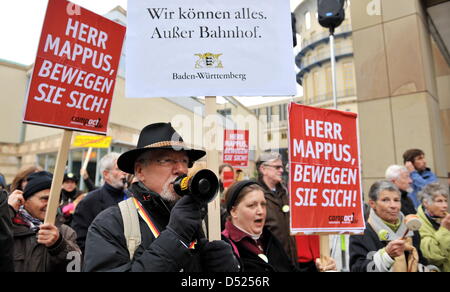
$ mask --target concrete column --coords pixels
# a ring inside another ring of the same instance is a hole
[[[449,129],[444,127],[437,87],[431,37],[428,31],[426,17],[419,0],[359,0],[351,2],[351,14],[353,30],[354,61],[356,74],[358,111],[360,115],[360,126],[363,178],[364,188],[366,195],[371,184],[376,180],[384,178],[384,172],[390,164],[403,164],[402,154],[409,148],[419,148],[425,152],[429,167],[441,178],[446,177],[448,168],[443,133]]]

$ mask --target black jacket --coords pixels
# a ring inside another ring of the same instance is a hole
[[[79,203],[74,213],[71,225],[77,234],[77,243],[83,252],[84,251],[86,238],[89,227],[97,215],[108,208],[116,205],[123,200],[125,195],[123,189],[117,189],[106,183],[101,188],[88,193],[86,197]]]
[[[12,233],[12,222],[8,211],[9,206],[7,202],[7,193],[0,190],[0,252],[0,272],[14,272],[13,257],[13,247],[14,243]]]
[[[417,213],[417,211],[412,200],[408,197],[408,193],[406,191],[400,190],[401,192],[401,211],[406,217],[406,215],[415,214]]]
[[[377,234],[369,223],[367,227],[364,232],[364,235],[354,235],[350,236],[350,246],[349,250],[350,256],[350,268],[351,272],[367,272],[370,270],[370,266],[372,266],[373,261],[371,257],[371,252],[376,252],[381,249],[387,246],[388,242],[380,240]],[[413,241],[413,245],[416,249],[418,253],[419,257],[419,263],[426,265],[427,263],[421,252],[420,247],[420,236],[418,232],[414,232]]]
[[[239,255],[235,254],[240,263],[242,272],[298,272],[299,270],[293,265],[285,252],[283,247],[279,240],[271,233],[267,227],[265,227],[261,236],[261,239],[265,248],[264,253],[268,259],[268,264],[261,258],[244,247],[241,243],[241,241],[235,242],[232,238],[223,236],[228,241],[238,250]]]
[[[186,248],[174,233],[169,230],[165,230],[170,218],[170,208],[169,203],[163,201],[159,195],[153,192],[147,192],[136,183],[130,187],[131,193],[138,199],[151,217],[153,222],[161,233],[156,239],[144,221],[139,217],[142,242],[136,251],[131,261],[129,255],[124,234],[123,222],[119,207],[113,206],[100,213],[94,220],[89,229],[86,241],[84,263],[84,271],[115,271],[138,272],[197,272],[202,271],[200,252],[200,246],[192,250]]]

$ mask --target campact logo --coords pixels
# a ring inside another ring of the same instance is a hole
[[[329,223],[330,224],[354,224],[358,223],[358,221],[355,217],[355,214],[353,213],[350,215],[332,215],[328,217]]]
[[[95,128],[103,128],[103,124],[101,124],[101,118],[97,119],[91,119],[80,117],[75,117],[75,116],[71,118],[71,123]]]
[[[195,54],[199,59],[196,61],[195,66],[196,69],[209,68],[224,68],[221,60],[219,59],[223,54],[204,53],[206,54]]]

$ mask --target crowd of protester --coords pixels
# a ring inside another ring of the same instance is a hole
[[[109,153],[102,158],[99,167],[103,183],[100,187],[94,185],[85,169],[78,176],[71,172],[64,173],[60,202],[55,223],[44,223],[53,175],[37,166],[26,167],[20,170],[8,186],[4,175],[0,176],[0,272],[21,271],[38,272],[67,271],[73,255],[78,255],[80,270],[85,271],[234,272],[310,272],[339,270],[333,257],[320,257],[318,235],[290,236],[289,192],[283,179],[285,168],[280,154],[272,152],[262,153],[256,162],[257,177],[250,180],[227,163],[219,167],[219,195],[221,199],[221,240],[208,241],[205,221],[207,213],[206,203],[194,196],[179,196],[173,186],[173,181],[182,175],[187,175],[197,161],[206,155],[205,151],[188,147],[169,123],[156,123],[142,129],[136,149],[122,153]],[[357,272],[388,271],[418,272],[437,271],[450,272],[450,216],[448,212],[449,187],[439,182],[436,175],[427,167],[424,151],[412,149],[403,153],[404,164],[387,166],[384,180],[377,181],[371,186],[366,203],[366,229],[363,235],[351,235],[349,250],[349,270]],[[421,221],[420,229],[410,231],[407,223],[409,219]],[[88,191],[83,193],[78,189],[81,177]]]

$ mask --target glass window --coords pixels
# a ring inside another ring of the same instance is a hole
[[[267,119],[267,123],[270,123],[272,120],[272,108],[270,107],[266,107]]]

